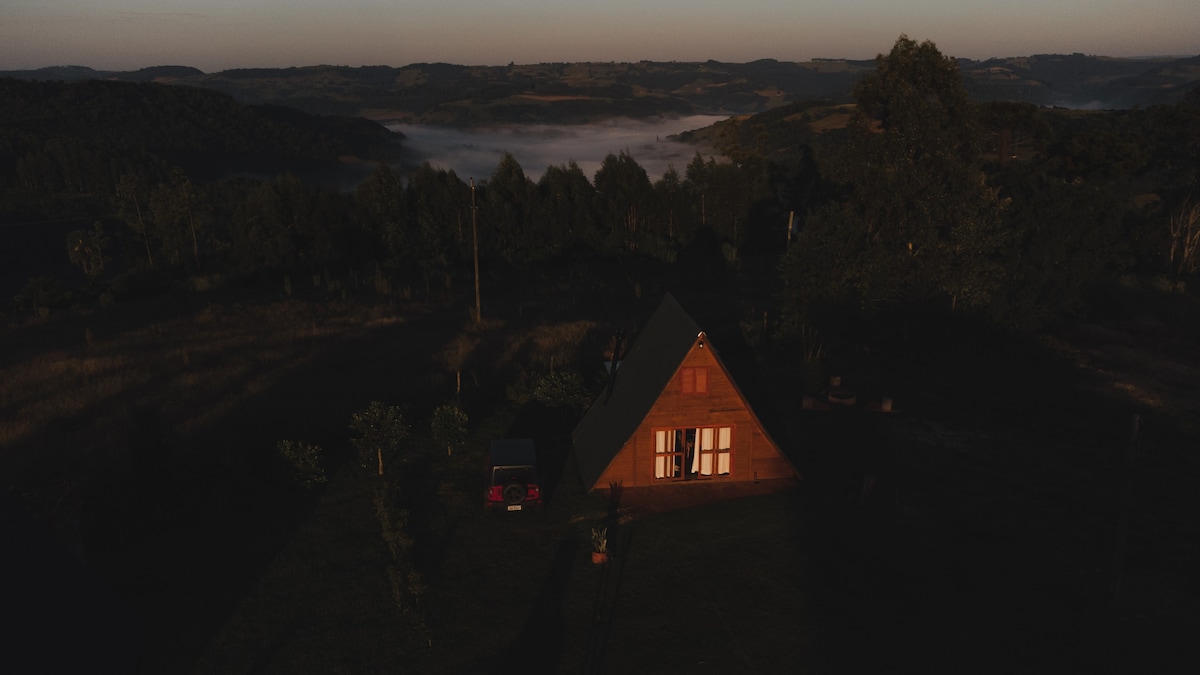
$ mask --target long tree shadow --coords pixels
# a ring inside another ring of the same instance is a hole
[[[501,654],[499,673],[546,673],[557,672],[563,656],[565,637],[563,610],[566,594],[578,547],[578,537],[573,530],[565,534],[556,551],[548,573],[521,632],[513,643]]]
[[[566,469],[568,452],[571,446],[570,435],[574,419],[568,409],[551,407],[535,402],[531,402],[522,407],[508,432],[508,437],[533,439],[537,450],[542,489],[546,499],[553,499]]]
[[[632,547],[632,529],[620,523],[619,512],[624,485],[615,483],[610,486],[608,510],[605,520],[607,531],[610,564],[603,565],[597,584],[582,673],[601,673],[616,604],[622,588],[628,555]]]

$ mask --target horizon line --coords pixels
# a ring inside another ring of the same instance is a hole
[[[853,62],[874,61],[878,55],[864,58],[840,57],[813,57],[806,60],[788,60],[766,57],[744,61],[723,61],[716,59],[694,60],[657,60],[651,59],[598,61],[594,60],[572,61],[558,61],[554,60],[522,63],[510,62],[506,64],[473,64],[444,61],[416,61],[397,66],[381,63],[355,65],[331,63],[311,63],[303,65],[279,66],[239,66],[214,70],[208,70],[180,63],[164,63],[134,68],[98,68],[88,65],[67,63],[33,67],[0,69],[0,73],[23,72],[33,72],[58,69],[84,69],[99,73],[134,73],[155,68],[188,68],[206,75],[243,70],[278,70],[320,68],[390,68],[397,69],[425,65],[448,65],[469,68],[491,68],[524,67],[566,64],[631,65],[643,63],[666,64],[693,64],[716,63],[735,65],[743,65],[766,61],[799,64],[818,62]],[[1045,52],[1020,55],[996,56],[980,59],[947,55],[956,60],[980,63],[994,60],[1062,56],[1081,56],[1093,58],[1136,61],[1143,60],[1196,58],[1199,54],[1149,54],[1133,56],[1112,56],[1103,54]]]

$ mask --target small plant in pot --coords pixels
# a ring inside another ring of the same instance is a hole
[[[606,562],[608,557],[607,544],[607,528],[591,528],[593,552],[592,553],[592,560],[594,564],[601,564]]]

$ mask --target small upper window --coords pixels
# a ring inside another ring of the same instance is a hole
[[[685,367],[680,369],[680,390],[682,394],[686,394],[707,393],[708,387],[707,367]]]

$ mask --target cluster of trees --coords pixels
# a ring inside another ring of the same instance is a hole
[[[1095,113],[1042,109],[1029,104],[998,102],[979,105],[969,102],[954,60],[941,54],[931,42],[918,43],[902,36],[855,88],[856,105],[849,126],[834,144],[817,145],[822,173],[821,194],[784,261],[785,298],[794,326],[801,327],[814,306],[848,306],[863,310],[918,306],[976,311],[1004,324],[1033,328],[1085,311],[1090,291],[1126,273],[1173,275],[1194,273],[1195,264],[1184,262],[1200,187],[1200,100],[1196,91],[1180,105],[1132,111]]]
[[[861,310],[911,305],[979,312],[1006,324],[1034,327],[1084,309],[1090,288],[1125,273],[1184,276],[1197,270],[1200,130],[1200,94],[1194,92],[1180,104],[1120,112],[1049,110],[1019,103],[969,101],[955,59],[903,36],[858,84],[848,126],[817,134],[809,125],[820,106],[796,104],[743,121],[731,120],[714,131],[725,158],[719,161],[697,154],[687,166],[653,179],[626,151],[609,155],[592,177],[573,163],[549,167],[535,183],[511,155],[478,185],[427,164],[404,176],[384,161],[352,193],[310,185],[287,173],[268,181],[244,178],[203,181],[155,153],[143,164],[135,156],[152,146],[113,143],[132,152],[111,156],[102,180],[71,179],[93,165],[89,153],[50,152],[56,140],[12,124],[0,152],[15,170],[5,174],[6,187],[64,199],[75,190],[98,196],[88,216],[102,225],[70,233],[68,254],[95,285],[120,269],[177,275],[220,273],[245,279],[313,272],[365,275],[384,293],[402,287],[429,298],[444,296],[470,275],[475,231],[480,255],[494,269],[518,270],[548,261],[629,254],[668,262],[699,249],[729,269],[748,256],[767,256],[754,271],[773,270],[779,301],[798,327],[815,307],[849,307]],[[30,134],[45,144],[40,151],[17,152]],[[203,135],[170,147],[208,147]],[[306,151],[310,157],[346,148],[331,140],[327,149]],[[40,161],[56,171],[32,170]],[[186,98],[217,96],[195,91]]]
[[[269,181],[234,179],[200,184],[176,167],[159,180],[134,172],[121,174],[106,204],[107,215],[96,217],[107,226],[73,232],[68,242],[73,261],[97,284],[102,266],[93,262],[118,257],[133,272],[156,271],[158,277],[221,273],[238,279],[353,270],[369,275],[380,269],[387,288],[407,287],[425,297],[436,297],[461,277],[469,277],[475,226],[481,258],[511,269],[572,256],[636,251],[669,260],[699,236],[720,240],[734,246],[784,248],[786,218],[770,183],[775,171],[767,162],[727,163],[696,155],[682,175],[673,169],[655,181],[626,151],[609,155],[591,178],[574,163],[548,167],[538,181],[531,180],[514,157],[505,155],[490,177],[473,185],[451,172],[425,164],[406,177],[382,163],[352,193],[313,186],[288,173]]]

